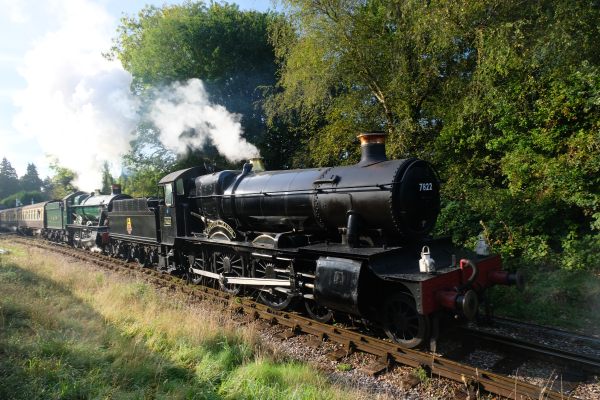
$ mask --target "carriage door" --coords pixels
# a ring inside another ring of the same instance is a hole
[[[160,210],[160,221],[162,244],[173,245],[177,230],[176,223],[177,223],[175,203],[175,194],[173,191],[173,181],[164,185],[164,205],[161,201]]]

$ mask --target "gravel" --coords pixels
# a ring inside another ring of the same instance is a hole
[[[508,336],[560,349],[568,348],[577,353],[590,356],[594,356],[600,359],[600,338],[593,336],[587,337],[579,336],[565,337],[569,333],[562,331],[557,331],[552,328],[546,328],[542,326],[525,325],[520,328],[512,324],[508,325],[504,325],[502,321],[489,325],[479,325],[471,324],[471,327],[480,330],[490,332],[504,336]]]
[[[436,378],[432,379],[423,371],[424,376],[420,379],[414,376],[414,368],[403,366],[394,366],[378,376],[372,376],[362,369],[376,362],[376,357],[372,355],[358,352],[352,353],[335,362],[326,355],[342,348],[341,345],[328,342],[322,342],[315,348],[315,337],[307,335],[298,335],[285,340],[280,339],[277,335],[284,330],[279,326],[272,326],[259,322],[258,327],[263,341],[269,344],[273,352],[292,359],[309,363],[326,375],[331,382],[364,393],[364,398],[373,399],[403,399],[407,400],[428,399],[445,399],[455,398],[463,393],[462,385],[446,379]]]
[[[532,360],[524,363],[509,374],[514,377],[542,387],[548,387],[558,391],[564,390],[572,396],[581,399],[600,399],[600,378],[596,376],[589,377],[586,382],[578,382],[581,378],[580,371],[574,370],[570,367]],[[581,336],[567,337],[566,332],[548,328],[529,325],[517,327],[512,324],[503,325],[502,321],[491,326],[476,326],[477,329],[536,343],[558,349],[567,349],[583,355],[593,356],[600,359],[600,344],[596,336],[587,337]]]

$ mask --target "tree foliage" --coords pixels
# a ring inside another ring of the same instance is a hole
[[[306,127],[312,163],[324,165],[346,158],[351,162],[356,161],[358,154],[355,138],[357,131],[384,130],[389,134],[388,154],[394,157],[427,153],[431,141],[440,131],[440,111],[444,105],[444,100],[455,95],[465,85],[475,57],[469,46],[473,36],[464,21],[477,12],[463,3],[406,1],[402,2],[325,0],[317,1],[292,0],[287,2],[290,6],[290,23],[274,27],[272,36],[281,65],[280,91],[269,100],[269,115],[284,118],[288,115],[298,115],[311,122]]]
[[[599,267],[600,226],[600,55],[593,44],[598,34],[599,6],[589,2],[546,1],[533,3],[503,3],[497,6],[506,17],[503,21],[480,29],[476,46],[478,62],[464,96],[454,106],[437,141],[439,162],[448,181],[446,187],[448,199],[461,200],[462,215],[470,213],[483,219],[498,246],[511,256],[552,263],[558,257],[563,265],[573,268]],[[456,231],[473,235],[474,229],[463,228]]]
[[[27,191],[35,191],[39,192],[41,190],[43,182],[39,177],[36,166],[32,163],[28,163],[26,172],[19,180],[20,186],[22,190]]]
[[[149,128],[138,129],[138,136],[131,142],[132,150],[123,157],[124,174],[118,180],[122,187],[122,191],[131,195],[146,197],[155,195],[157,191],[156,183],[171,170],[175,170],[174,166],[176,160],[174,155],[166,149],[160,142],[157,135]]]
[[[264,96],[262,88],[272,86],[275,82],[276,67],[273,48],[268,39],[268,26],[276,16],[274,14],[240,10],[236,5],[212,3],[208,6],[201,2],[187,2],[181,5],[166,5],[160,8],[149,6],[140,11],[137,15],[123,18],[110,56],[118,58],[133,77],[132,91],[141,97],[143,104],[151,104],[155,90],[177,81],[183,82],[196,77],[203,81],[212,102],[223,106],[230,112],[240,114],[246,138],[251,142],[264,145],[268,156],[273,156],[273,160],[268,160],[270,164],[277,164],[282,161],[268,149],[269,144],[262,139],[267,132],[266,119],[263,109]],[[138,137],[133,144],[133,150],[126,158],[126,165],[132,173],[123,181],[135,190],[148,191],[143,182],[137,182],[138,175],[147,178],[195,161],[209,164],[226,162],[210,144],[201,149],[190,149],[190,153],[177,158],[156,139],[157,129],[147,121],[143,121],[138,128]],[[159,163],[151,167],[144,164],[161,159]],[[150,145],[151,151],[144,151]]]
[[[51,199],[60,199],[78,190],[78,189],[73,182],[77,177],[77,173],[65,167],[60,166],[57,160],[55,160],[50,163],[50,168],[53,172],[53,175],[47,185],[47,190],[49,191]]]
[[[14,207],[18,205],[27,205],[40,202],[47,200],[46,193],[38,191],[26,191],[22,190],[1,200],[0,204],[4,205],[6,208],[10,208]]]
[[[536,262],[554,262],[570,268],[600,267],[600,114],[600,54],[595,41],[599,33],[600,8],[597,2],[550,0],[534,2],[487,0],[447,2],[442,1],[342,0],[287,0],[288,22],[272,26],[272,38],[281,67],[278,85],[268,102],[268,117],[301,121],[299,135],[309,148],[297,158],[299,165],[323,165],[356,162],[359,152],[354,137],[359,130],[385,130],[389,134],[388,156],[394,157],[419,156],[435,162],[444,181],[444,208],[438,226],[438,234],[453,234],[462,243],[472,240],[483,229],[502,254]]]
[[[102,171],[102,185],[100,190],[102,194],[110,194],[112,190],[112,184],[116,182],[115,181],[110,172],[110,168],[109,163],[105,161],[103,164]]]
[[[57,160],[53,160],[50,166],[54,173],[52,177],[47,177],[42,181],[39,177],[36,166],[32,163],[28,163],[26,173],[19,178],[15,170],[7,159],[4,157],[0,165],[0,204],[9,207],[14,207],[18,204],[24,205],[59,198],[75,190],[72,182],[76,176],[74,172],[60,166]]]
[[[18,177],[16,171],[9,161],[4,157],[0,163],[0,199],[1,199],[14,193],[19,190],[19,182]]]

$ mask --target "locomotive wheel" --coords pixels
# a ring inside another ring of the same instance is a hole
[[[148,263],[146,253],[144,248],[140,246],[132,246],[130,252],[131,250],[131,259],[136,262],[137,262],[140,267],[144,268],[148,266]]]
[[[318,305],[314,300],[309,299],[305,299],[304,302],[306,310],[310,317],[315,320],[322,323],[326,323],[330,322],[333,318],[333,312],[329,308]]]
[[[73,241],[73,247],[76,248],[81,248],[80,243],[81,243],[80,234],[76,232],[73,235],[72,239]]]
[[[383,327],[386,334],[390,339],[407,348],[413,348],[418,346],[428,339],[430,328],[429,317],[418,313],[413,297],[404,293],[396,293],[388,296],[383,307]]]
[[[275,310],[283,310],[290,306],[294,298],[292,294],[286,291],[288,289],[273,287],[265,287],[258,290],[259,292],[258,299],[264,304]],[[255,260],[253,264],[252,273],[252,277],[257,278],[280,279],[284,279],[289,278],[290,273],[290,269],[287,269],[284,273],[276,271],[276,269],[280,269],[272,262],[261,260]]]
[[[109,254],[110,256],[114,258],[118,258],[119,256],[119,245],[117,242],[111,241],[108,248]]]
[[[214,272],[226,276],[233,276],[242,277],[244,274],[244,264],[241,256],[237,254],[225,252],[223,253],[215,253],[214,258]],[[220,281],[219,284],[221,289],[226,292],[231,294],[236,295],[240,292],[241,287],[238,285],[225,284]]]
[[[127,260],[128,262],[132,262],[134,261],[139,264],[138,259],[139,253],[137,247],[136,249],[135,245],[130,245],[128,249]]]
[[[204,276],[194,273],[192,269],[196,269],[205,270],[207,269],[206,260],[203,253],[199,254],[201,255],[195,256],[188,256],[189,269],[187,275],[189,283],[196,284],[204,284],[206,280]]]

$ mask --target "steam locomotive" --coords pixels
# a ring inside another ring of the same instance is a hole
[[[522,284],[521,274],[503,271],[500,257],[483,251],[479,254],[456,246],[448,239],[434,239],[428,236],[435,224],[440,208],[440,183],[435,171],[427,162],[417,159],[388,160],[385,155],[385,133],[364,133],[359,136],[362,154],[360,162],[352,166],[276,171],[265,171],[259,158],[246,163],[241,171],[229,170],[209,173],[201,166],[173,172],[160,180],[161,198],[134,198],[121,194],[117,185],[110,196],[93,196],[79,191],[60,200],[0,212],[0,227],[41,234],[51,240],[67,242],[76,247],[96,247],[113,256],[137,261],[140,265],[183,276],[193,283],[211,285],[231,293],[254,294],[272,309],[282,310],[301,303],[312,318],[325,322],[340,314],[368,321],[370,325],[380,328],[394,341],[409,348],[423,344],[431,336],[439,316],[450,313],[470,319],[474,318],[487,289],[494,285]]]

